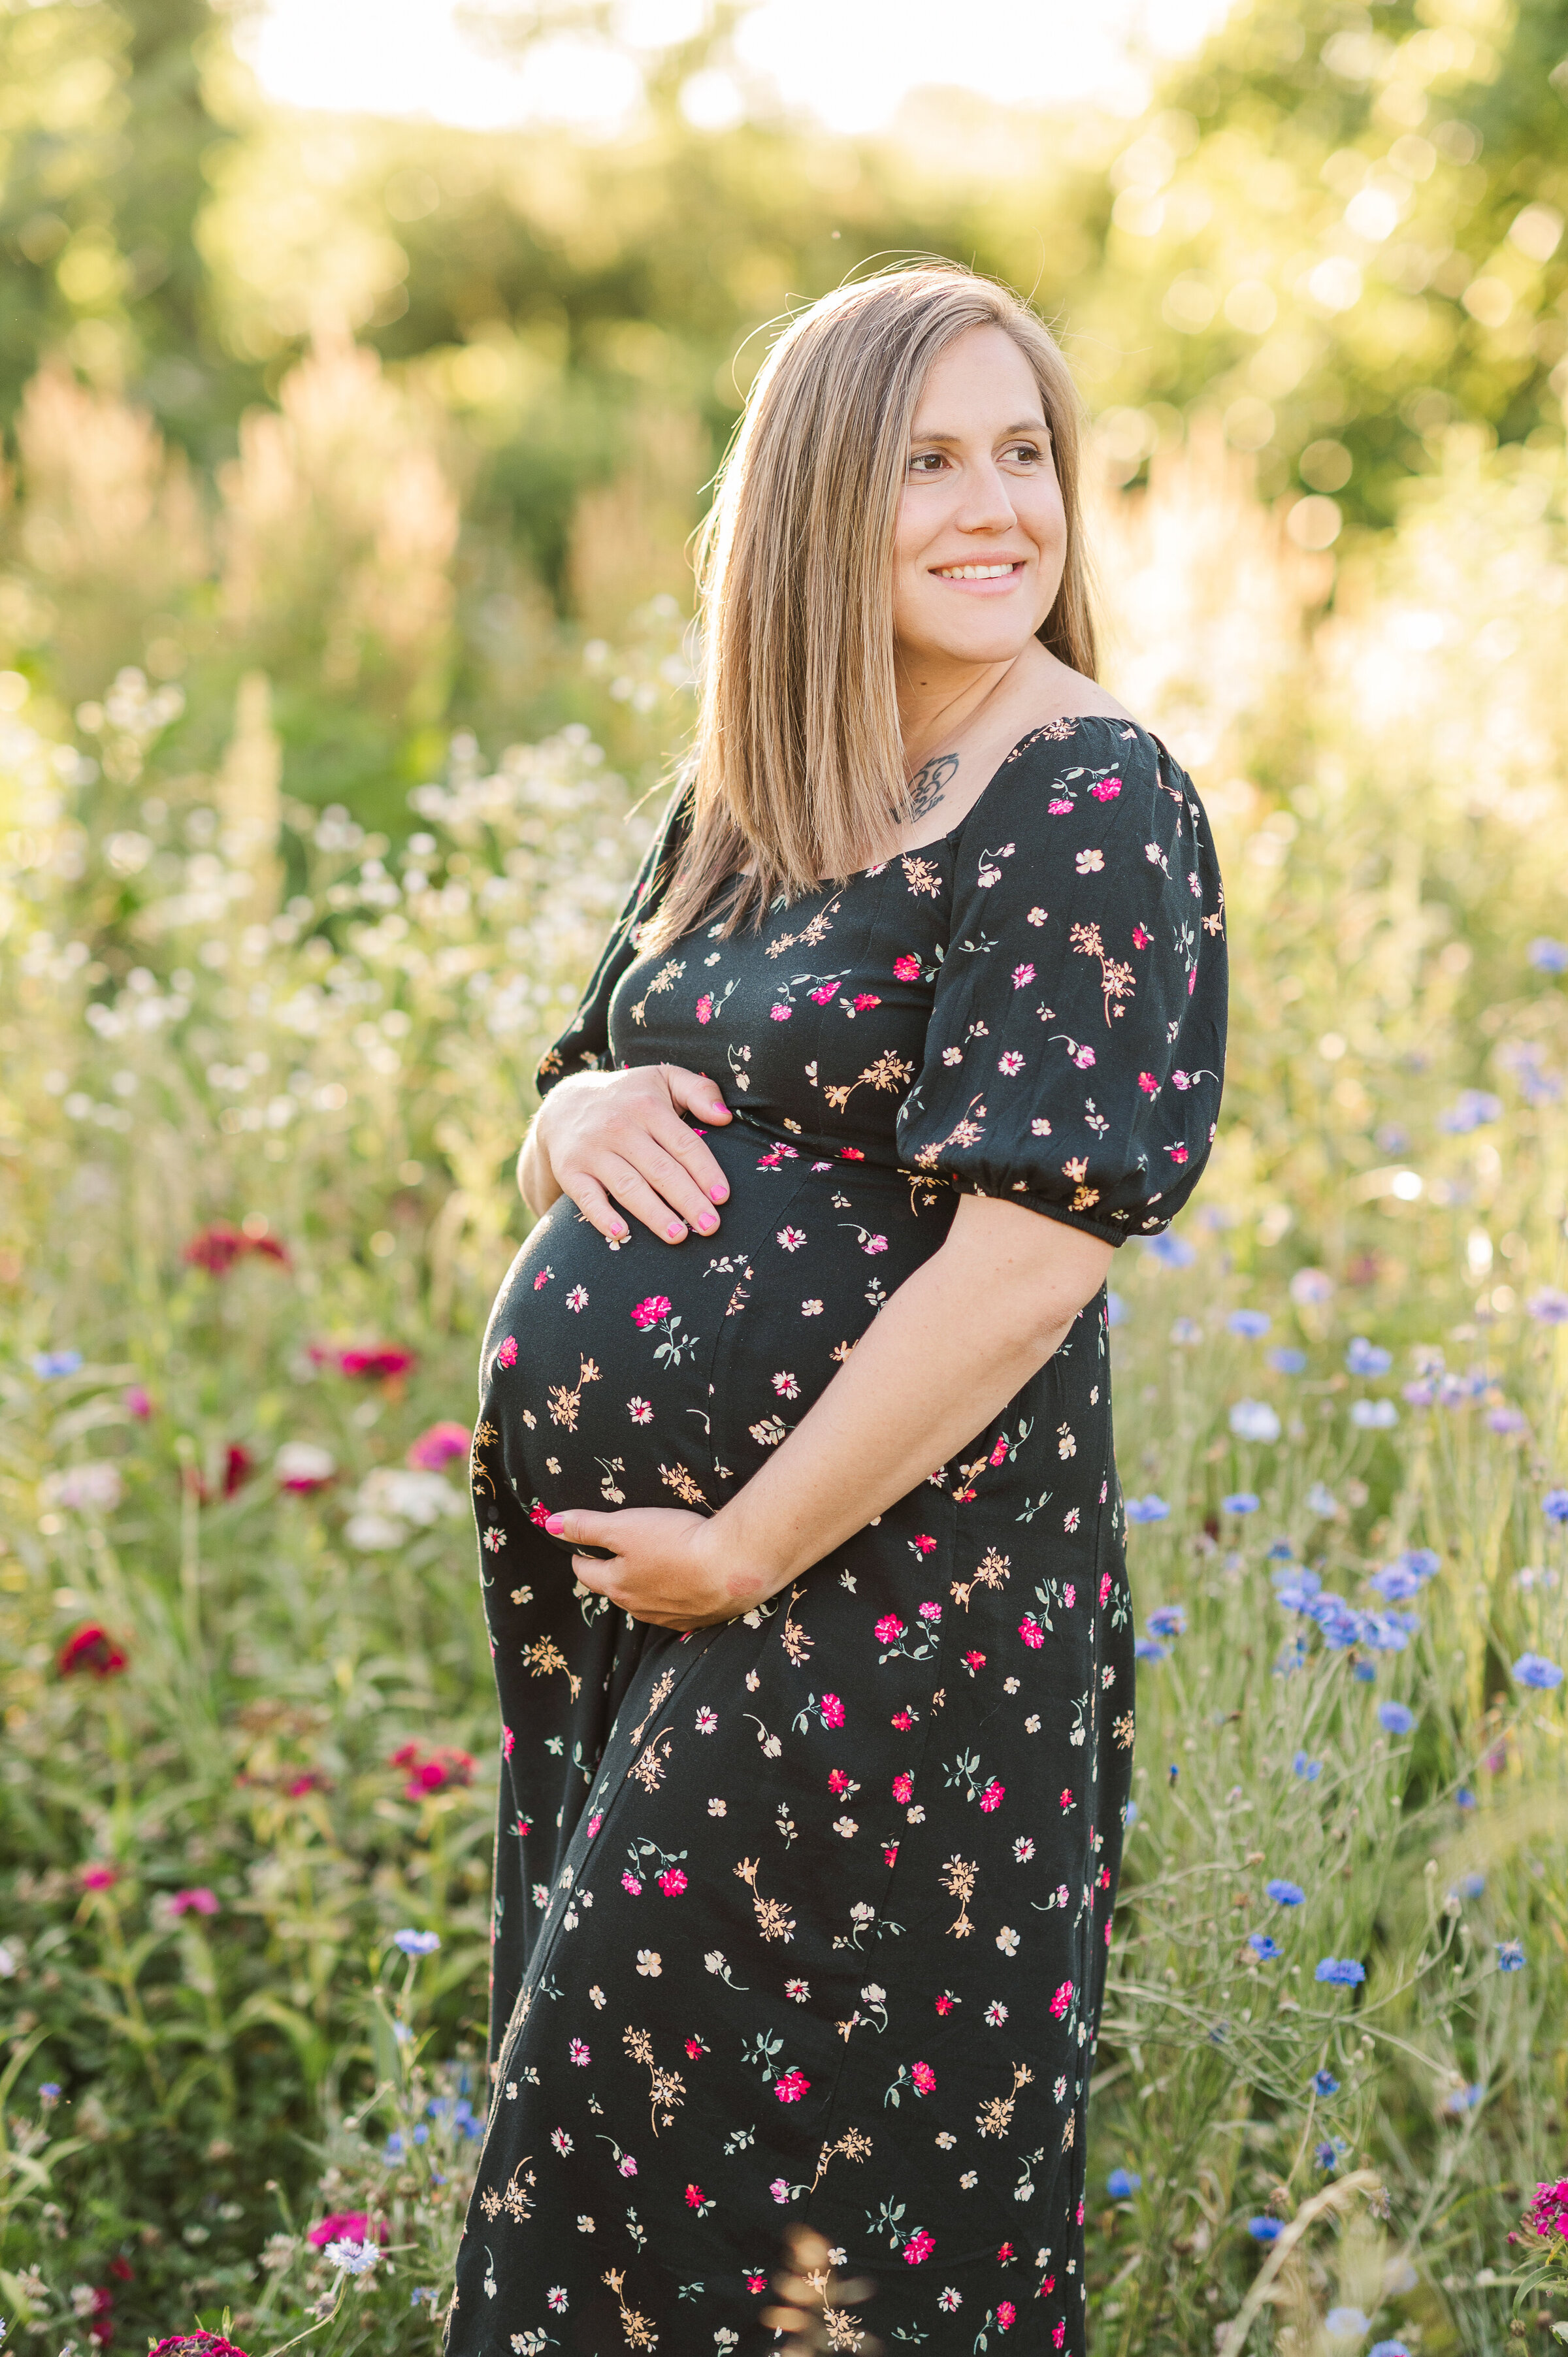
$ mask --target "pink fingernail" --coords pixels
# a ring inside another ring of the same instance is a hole
[[[546,1517],[544,1527],[552,1535],[561,1535],[564,1531],[564,1516],[560,1512]]]
[[[722,1204],[727,1198],[727,1189],[721,1185],[710,1190],[712,1200],[716,1204]]]
[[[705,1235],[713,1233],[716,1229],[719,1223],[715,1216],[709,1214],[703,1214],[696,1222],[700,1232]]]
[[[668,1236],[671,1242],[678,1242],[682,1240],[686,1232],[683,1226],[680,1223],[671,1223],[667,1231]]]

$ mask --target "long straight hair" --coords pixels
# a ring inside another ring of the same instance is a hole
[[[641,936],[647,947],[664,945],[691,929],[730,883],[725,932],[829,880],[841,880],[882,855],[908,815],[908,785],[897,702],[892,605],[894,539],[916,409],[933,361],[960,336],[980,326],[1003,328],[1028,361],[1038,385],[1066,516],[1066,562],[1058,595],[1037,637],[1070,668],[1093,678],[1096,654],[1080,512],[1080,411],[1069,371],[1050,332],[1009,288],[947,263],[894,270],[838,288],[795,318],[779,339],[754,382],[698,544],[697,575],[705,646],[695,750],[687,766],[691,819],[661,908]]]

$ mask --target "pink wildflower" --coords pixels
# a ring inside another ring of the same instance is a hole
[[[215,1893],[209,1887],[199,1886],[177,1891],[169,1897],[167,1903],[169,1913],[177,1916],[194,1913],[206,1917],[215,1916],[220,1910],[220,1903]]]
[[[444,1421],[432,1426],[411,1445],[404,1460],[413,1468],[439,1471],[450,1459],[467,1455],[471,1437],[467,1426],[453,1421]]]
[[[80,1878],[82,1888],[89,1891],[101,1891],[111,1888],[119,1879],[117,1869],[108,1863],[88,1865],[81,1871]]]
[[[335,2241],[349,2241],[362,2244],[374,2240],[384,2245],[389,2239],[389,2230],[384,2221],[372,2221],[367,2213],[358,2212],[335,2213],[329,2213],[307,2233],[306,2240],[312,2247],[319,2249]]]
[[[66,1639],[57,1658],[57,1672],[62,1677],[86,1670],[101,1680],[124,1672],[128,1667],[128,1655],[100,1624],[87,1621],[78,1626]]]
[[[351,1378],[396,1381],[407,1373],[414,1363],[414,1352],[394,1344],[373,1344],[347,1350],[339,1353],[339,1372]]]

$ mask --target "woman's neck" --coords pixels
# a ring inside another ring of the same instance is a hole
[[[972,726],[1012,676],[1020,659],[1017,655],[986,665],[961,665],[925,658],[895,656],[898,710],[907,775],[915,775],[925,763],[949,750]]]

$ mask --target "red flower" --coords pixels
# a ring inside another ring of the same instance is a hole
[[[865,1158],[864,1151],[851,1146],[845,1146],[840,1149],[840,1158],[861,1160]]]
[[[202,1230],[184,1246],[183,1257],[187,1264],[202,1268],[216,1275],[225,1275],[246,1250],[246,1240],[242,1232],[227,1222],[216,1222]]]
[[[117,1868],[106,1863],[94,1863],[82,1867],[80,1878],[82,1888],[89,1891],[100,1891],[111,1888],[118,1879]]]
[[[912,1800],[913,1778],[911,1771],[901,1771],[893,1780],[891,1788],[893,1799],[901,1804],[907,1804]]]
[[[935,1999],[935,2008],[940,2016],[945,2016],[952,2011],[957,2001],[950,1993],[944,1993]]]
[[[919,979],[920,964],[918,957],[907,953],[895,960],[893,970],[896,978],[904,981],[913,981]]]
[[[848,1790],[850,1781],[846,1772],[840,1769],[835,1769],[829,1774],[828,1784],[830,1792],[835,1795],[841,1795]]]
[[[1138,1084],[1142,1092],[1152,1098],[1158,1093],[1159,1084],[1153,1074],[1147,1071],[1143,1071],[1139,1073]]]
[[[222,1494],[225,1499],[232,1498],[254,1470],[254,1461],[251,1453],[242,1444],[232,1443],[227,1448],[222,1482]]]
[[[998,2304],[996,2317],[999,2329],[1004,2330],[1010,2329],[1016,2318],[1016,2308],[1013,2302],[1004,2300]]]
[[[801,2070],[794,2069],[781,2074],[775,2085],[776,2097],[779,2102],[788,2104],[799,2102],[809,2090],[811,2083]]]
[[[530,1520],[534,1526],[541,1527],[544,1526],[550,1518],[551,1511],[541,1500],[534,1500],[530,1510]]]
[[[1005,1461],[1008,1445],[1006,1437],[1004,1434],[998,1440],[994,1446],[988,1461],[990,1467],[994,1469]]]
[[[656,1295],[646,1298],[633,1308],[630,1314],[634,1324],[641,1330],[646,1330],[671,1313],[671,1304],[668,1297]]]
[[[856,1012],[869,1010],[881,1003],[880,997],[875,994],[860,993],[855,996],[854,1005]]]
[[[693,2036],[685,2040],[685,2050],[690,2060],[698,2059],[707,2050],[700,2038]]]
[[[1002,2264],[1010,2263],[1015,2255],[1015,2250],[1010,2241],[1004,2241],[997,2251],[997,2261]]]
[[[415,1439],[407,1451],[405,1462],[416,1469],[441,1470],[450,1459],[468,1454],[471,1437],[467,1426],[453,1421],[442,1421],[434,1425]]]
[[[62,1678],[86,1669],[101,1680],[123,1672],[128,1667],[128,1655],[100,1624],[89,1622],[79,1625],[66,1639],[58,1656],[57,1668]]]
[[[1152,937],[1140,924],[1135,924],[1132,936],[1133,945],[1139,949],[1148,946]]]
[[[516,1338],[509,1335],[502,1341],[497,1350],[495,1364],[501,1369],[510,1369],[517,1363],[519,1352]]]
[[[1045,1631],[1034,1616],[1026,1614],[1020,1625],[1018,1633],[1027,1646],[1036,1651],[1043,1647],[1045,1640]]]
[[[127,2282],[134,2280],[134,2270],[130,2263],[122,2256],[117,2256],[108,2264],[108,2273],[121,2282]]]
[[[913,1716],[907,1708],[893,1716],[891,1722],[894,1727],[906,1732],[914,1723]],[[899,1624],[898,1633],[902,1633],[902,1624]]]
[[[761,2293],[767,2287],[767,2278],[765,2275],[753,2271],[746,2274],[745,2280],[747,2290],[754,2294]]]
[[[317,1771],[302,1771],[289,1780],[285,1787],[286,1796],[292,1799],[301,1799],[315,1791],[329,1789],[327,1779]]]
[[[911,2081],[917,2092],[923,2096],[933,2093],[936,2085],[936,2075],[932,2067],[927,2062],[918,2060],[911,2067]]]
[[[885,1865],[890,1869],[895,1866],[899,1844],[896,1840],[884,1846],[883,1853]]]
[[[696,2209],[701,2207],[704,2199],[702,2189],[694,2184],[688,2184],[685,2190],[685,2200],[687,2206]]]
[[[406,1374],[414,1363],[414,1352],[399,1346],[385,1343],[346,1350],[339,1354],[338,1363],[341,1373],[350,1378],[395,1379]]]
[[[471,1782],[475,1763],[470,1754],[449,1747],[440,1747],[426,1754],[416,1742],[409,1741],[392,1755],[389,1764],[406,1771],[405,1798],[420,1799],[451,1786],[467,1786]]]
[[[372,2231],[372,2222],[365,2212],[330,2213],[309,2231],[306,2239],[313,2247],[320,2249],[334,2241],[350,2241],[362,2244],[373,2238],[383,2245],[390,2240],[386,2222],[377,2221]]]
[[[912,1543],[916,1550],[923,1555],[934,1550],[937,1543],[933,1535],[920,1534]]]
[[[935,2238],[928,2230],[920,2229],[912,2235],[904,2246],[902,2255],[906,2262],[913,2266],[922,2264],[930,2255],[934,2248]]]
[[[191,2334],[168,2338],[157,2342],[149,2352],[149,2357],[246,2357],[246,2353],[227,2339],[206,2331],[199,2331]]]
[[[671,1897],[680,1895],[685,1891],[688,1886],[688,1878],[684,1870],[679,1867],[671,1867],[661,1871],[656,1878],[660,1888],[664,1895]]]

